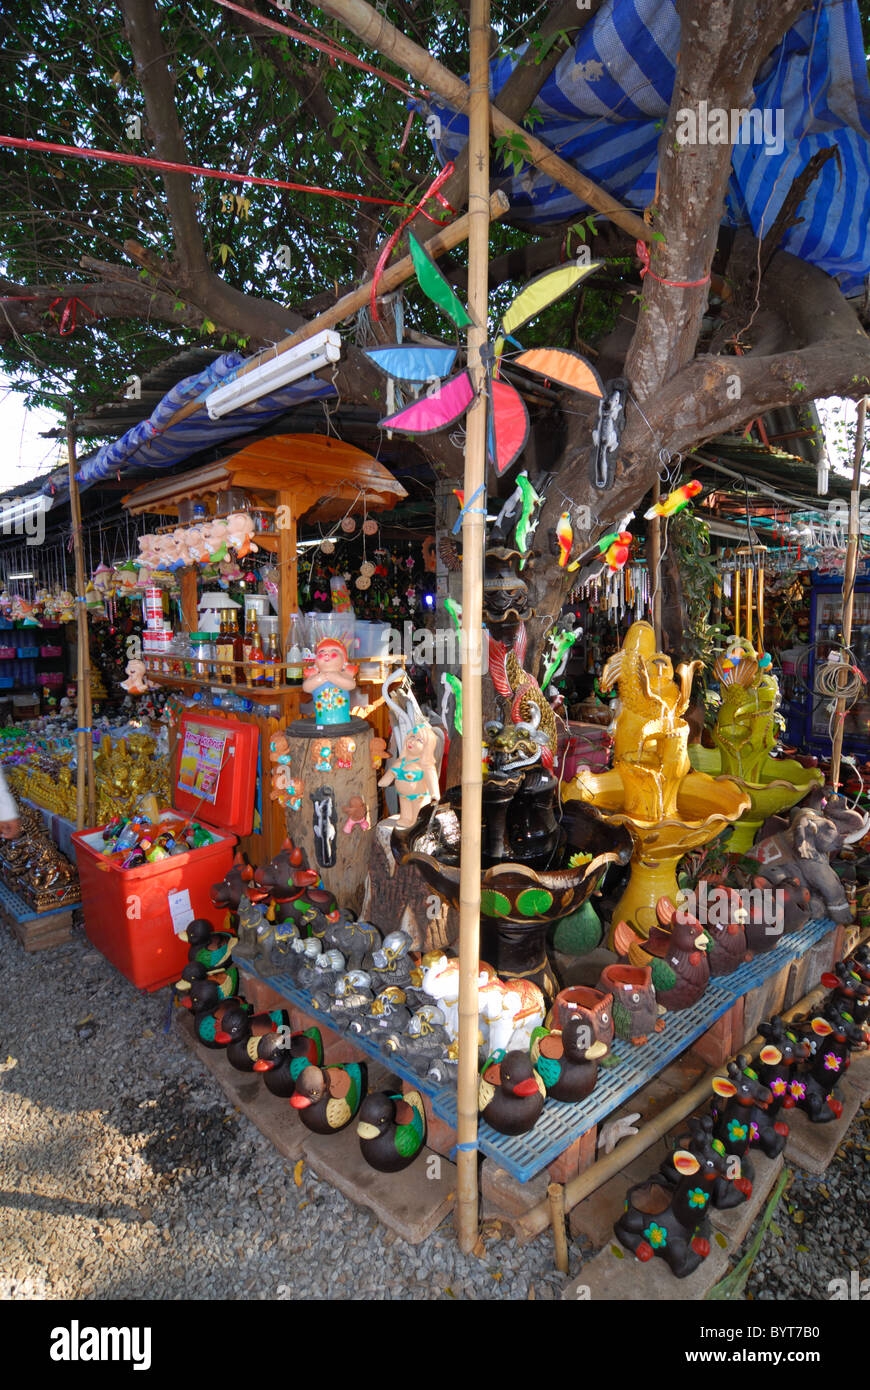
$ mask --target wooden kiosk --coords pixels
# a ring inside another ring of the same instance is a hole
[[[130,514],[178,515],[180,504],[189,501],[205,502],[211,515],[215,514],[218,495],[234,488],[247,494],[246,509],[264,512],[272,517],[272,527],[255,535],[257,548],[271,552],[278,570],[278,620],[283,642],[293,612],[298,610],[297,538],[298,522],[332,524],[350,511],[372,512],[391,508],[408,495],[385,467],[365,452],[331,437],[311,434],[278,435],[255,442],[224,460],[179,476],[168,476],[141,486],[122,500]],[[262,829],[239,842],[253,864],[263,863],[276,854],[289,830],[296,839],[297,831],[282,805],[270,798],[271,778],[270,743],[277,732],[299,717],[303,694],[299,686],[287,686],[282,666],[282,684],[266,687],[219,684],[217,677],[194,677],[148,672],[149,681],[182,690],[187,696],[214,688],[237,692],[256,704],[281,706],[279,718],[247,713],[226,716],[257,724],[260,735],[260,783],[262,791]],[[197,566],[181,570],[181,607],[185,623],[191,632],[197,628]],[[174,759],[174,725],[170,722],[170,756]],[[305,842],[299,826],[299,841]]]

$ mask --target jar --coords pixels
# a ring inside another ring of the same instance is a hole
[[[214,643],[211,634],[203,633],[191,633],[190,638],[193,677],[197,679],[208,679],[212,673],[212,669],[209,663],[215,659]]]

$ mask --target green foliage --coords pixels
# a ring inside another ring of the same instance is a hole
[[[715,648],[720,644],[723,634],[721,627],[709,623],[710,601],[714,584],[719,580],[718,572],[710,561],[710,544],[708,527],[702,518],[688,506],[671,518],[668,524],[668,543],[676,552],[687,616],[683,655],[686,660],[701,660],[707,670],[713,664]]]

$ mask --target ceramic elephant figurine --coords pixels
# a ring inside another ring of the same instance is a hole
[[[837,855],[844,846],[859,839],[866,833],[870,817],[850,808],[841,796],[831,795],[819,810],[800,806],[793,812],[788,830],[764,838],[750,850],[746,857],[758,861],[760,873],[773,887],[784,878],[798,877],[810,892],[810,908],[814,917],[828,917],[836,923],[850,923],[852,914],[841,880],[830,864],[830,858]]]

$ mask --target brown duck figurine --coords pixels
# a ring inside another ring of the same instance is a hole
[[[497,1053],[485,1064],[479,1081],[478,1108],[482,1118],[494,1129],[506,1135],[519,1135],[531,1130],[540,1116],[546,1096],[546,1089],[543,1079],[533,1066],[529,1052],[516,1050],[506,1052],[499,1058]]]
[[[586,1098],[592,1092],[597,1079],[599,1062],[609,1051],[607,1044],[594,1038],[590,1027],[579,1014],[570,1018],[561,1032],[539,1028],[533,1029],[531,1044],[531,1061],[536,1071],[543,1079],[548,1096],[563,1102],[576,1102]]]
[[[370,1093],[360,1107],[357,1129],[362,1156],[369,1165],[378,1171],[388,1173],[398,1172],[409,1166],[421,1151],[426,1140],[426,1117],[422,1098],[419,1092],[412,1090],[403,1095],[381,1092]]]
[[[314,1133],[325,1134],[336,1133],[349,1125],[359,1109],[366,1091],[367,1071],[365,1064],[349,1063],[321,1068],[313,1065],[307,1066],[297,1078],[295,1092],[290,1098],[290,1104],[297,1112],[303,1124]]]

